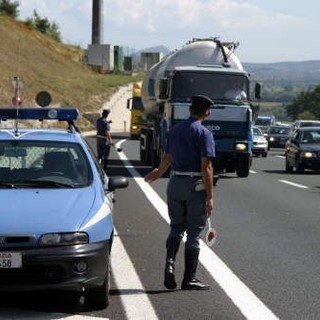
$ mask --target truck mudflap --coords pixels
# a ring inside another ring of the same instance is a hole
[[[252,162],[252,157],[250,153],[218,153],[214,163],[214,166],[217,173],[232,173],[236,172],[237,176],[240,177],[248,177],[250,169]]]

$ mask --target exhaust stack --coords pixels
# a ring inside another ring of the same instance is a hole
[[[103,4],[103,0],[93,0],[92,3],[92,44],[101,44],[102,32],[102,20]]]

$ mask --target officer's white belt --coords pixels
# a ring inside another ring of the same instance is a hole
[[[176,171],[172,170],[171,172],[171,176],[177,176],[175,175],[184,176],[188,176],[193,177],[202,176],[201,172],[188,172]]]

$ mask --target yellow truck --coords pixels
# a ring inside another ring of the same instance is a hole
[[[140,82],[135,82],[133,85],[132,93],[132,97],[127,100],[127,108],[131,111],[130,128],[130,138],[133,139],[139,139],[140,137],[140,131],[141,125],[145,125],[145,121],[143,120],[144,108],[142,102],[141,95],[142,81],[138,81]]]

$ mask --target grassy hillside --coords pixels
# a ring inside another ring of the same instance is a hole
[[[14,91],[11,81],[11,77],[18,76],[22,78],[23,82],[22,97],[23,95],[23,106],[35,106],[35,96],[40,91],[48,91],[52,96],[52,105],[77,107],[82,115],[86,112],[97,112],[101,109],[102,105],[115,90],[119,86],[136,80],[131,76],[111,74],[106,75],[98,74],[82,63],[83,52],[79,48],[68,45],[58,43],[38,32],[25,26],[22,22],[17,21],[0,13],[0,37],[1,41],[0,52],[0,107],[10,107]],[[78,124],[81,129],[93,129],[92,125],[82,117]]]

